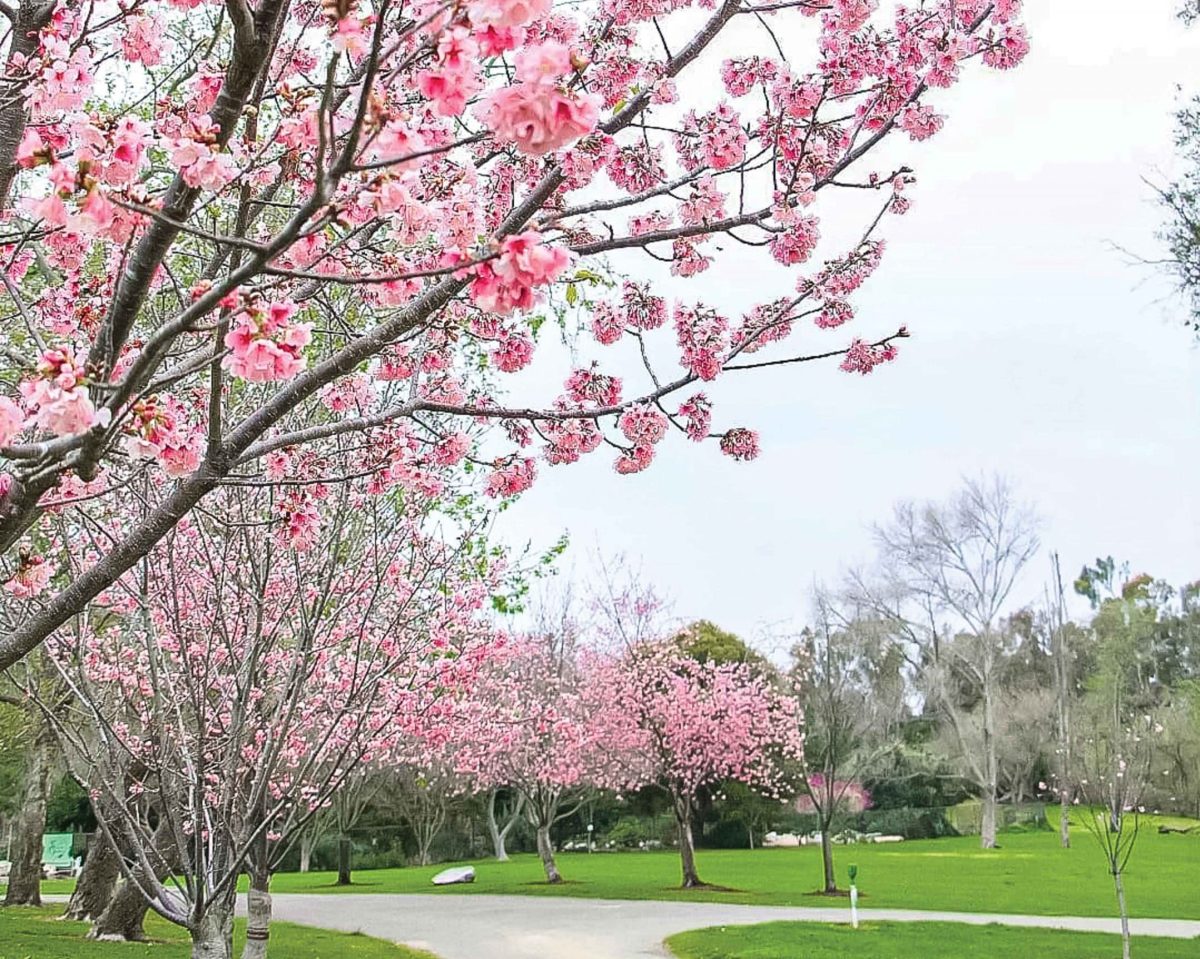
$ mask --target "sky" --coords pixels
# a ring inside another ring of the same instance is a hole
[[[1185,305],[1155,271],[1135,260],[1161,252],[1154,235],[1162,217],[1145,179],[1163,181],[1176,167],[1171,133],[1180,88],[1200,93],[1200,26],[1189,31],[1173,16],[1179,0],[1031,0],[1026,5],[1033,50],[1016,72],[972,70],[959,86],[931,100],[948,117],[944,131],[925,144],[901,143],[898,155],[917,170],[913,210],[887,224],[888,251],[879,270],[856,296],[855,334],[872,340],[906,323],[912,333],[897,361],[864,378],[812,363],[746,376],[713,390],[720,425],[747,425],[761,432],[762,455],[746,465],[677,437],[642,475],[620,477],[601,453],[570,467],[543,469],[537,483],[500,521],[499,532],[512,545],[542,547],[567,532],[573,544],[562,566],[586,581],[594,554],[623,555],[687,618],[707,618],[753,641],[805,623],[813,583],[837,584],[848,566],[872,557],[870,523],[886,520],[896,500],[944,498],[966,477],[999,471],[1040,511],[1044,547],[1059,551],[1066,577],[1097,556],[1109,554],[1178,584],[1200,578],[1200,347],[1184,327]],[[737,315],[762,297],[763,257],[735,257],[689,282],[688,293]],[[1040,599],[1049,560],[1036,557],[1014,594],[1015,605]],[[836,206],[821,229],[837,235]],[[831,348],[831,339],[810,339],[800,347]],[[863,220],[850,216],[843,225],[848,238]]]

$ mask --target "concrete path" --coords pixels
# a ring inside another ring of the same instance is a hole
[[[274,917],[296,923],[365,934],[429,950],[443,959],[637,959],[668,956],[661,941],[673,933],[709,926],[747,924],[779,920],[848,922],[848,908],[804,908],[662,901],[630,901],[490,895],[274,894]],[[875,909],[859,911],[865,921],[945,921],[1119,933],[1118,921],[1100,918],[1054,917]],[[1140,919],[1131,921],[1133,934],[1187,938],[1200,937],[1200,921]]]

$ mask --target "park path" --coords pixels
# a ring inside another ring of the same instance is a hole
[[[847,908],[805,908],[669,901],[630,901],[497,895],[343,894],[274,894],[274,917],[282,920],[341,931],[356,932],[428,950],[445,959],[639,959],[669,956],[661,942],[677,932],[709,926],[749,924],[777,920],[848,922]],[[860,910],[864,921],[944,921],[1119,933],[1118,921],[1101,918],[1033,916],[881,909]],[[1133,934],[1187,938],[1200,937],[1200,920],[1136,919],[1131,921]]]

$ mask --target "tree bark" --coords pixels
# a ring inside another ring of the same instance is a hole
[[[120,855],[103,830],[97,829],[90,845],[75,889],[72,894],[62,918],[79,921],[93,921],[102,914],[112,899],[117,882],[120,877]]]
[[[487,824],[493,847],[494,858],[498,861],[502,862],[510,860],[506,848],[506,838],[519,817],[524,800],[523,797],[518,796],[515,807],[512,811],[503,827],[499,826],[496,816],[496,806],[499,790],[492,790],[489,794],[487,806]]]
[[[352,842],[348,836],[340,835],[337,842],[337,885],[348,885],[352,884],[351,872]]]
[[[696,865],[690,809],[681,811],[677,802],[677,818],[682,874],[682,888],[692,888],[704,885],[699,876]]]
[[[1116,867],[1113,872],[1115,888],[1118,904],[1121,927],[1123,959],[1130,959],[1131,953],[1131,939],[1128,914],[1123,885],[1122,871]]]
[[[87,935],[88,939],[104,941],[145,941],[144,921],[149,907],[139,887],[128,879],[123,879],[117,885],[111,900],[94,922]]]
[[[553,848],[549,831],[549,824],[537,826],[537,848],[542,861],[547,882],[551,884],[561,883],[562,879],[555,862]]]
[[[148,859],[156,864],[157,872],[151,876],[141,864],[135,867],[136,883],[125,877],[118,883],[110,901],[94,922],[88,934],[89,939],[108,941],[141,941],[145,940],[144,921],[149,908],[141,888],[153,888],[157,881],[165,879],[169,871],[168,864],[177,864],[178,855],[167,823],[160,821],[152,836]]]
[[[833,894],[837,892],[836,879],[833,856],[832,841],[828,824],[822,827],[821,839],[823,868],[824,876],[824,894]]]
[[[149,907],[139,887],[128,879],[123,879],[117,885],[111,900],[93,924],[87,935],[88,939],[104,941],[145,941],[144,920]]]
[[[22,95],[20,81],[15,79],[0,84],[0,99],[5,105],[0,110],[0,210],[7,210],[10,190],[18,169],[15,159],[18,146],[22,139],[27,122],[26,97]],[[37,52],[40,32],[48,23],[55,8],[55,3],[35,0],[22,0],[17,6],[15,22],[9,25],[11,41],[4,76],[19,77],[26,71],[20,64]]]
[[[301,838],[300,845],[300,849],[299,872],[306,873],[310,871],[312,854],[316,843],[311,834],[307,833]]]
[[[996,847],[996,812],[998,767],[994,727],[992,676],[989,670],[985,675],[983,685],[983,737],[985,769],[982,800],[981,848],[991,849]]]
[[[247,916],[246,939],[241,959],[265,959],[268,953],[269,930],[272,913],[272,901],[269,892],[270,874],[256,869],[251,874],[247,902]]]
[[[49,724],[39,719],[37,730],[26,757],[22,803],[16,818],[15,846],[5,900],[7,906],[20,905],[41,906],[40,885],[43,876],[42,869],[43,837],[54,762],[54,737]]]
[[[192,945],[191,954],[192,959],[232,959],[233,910],[231,903],[213,902],[191,930]]]

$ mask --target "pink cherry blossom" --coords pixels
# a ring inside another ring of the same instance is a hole
[[[292,322],[299,308],[293,301],[283,301],[265,306],[257,302],[246,305],[237,315],[224,339],[225,346],[232,351],[222,364],[235,375],[250,382],[266,382],[290,378],[305,368],[307,362],[302,349],[311,342],[312,324]]]

